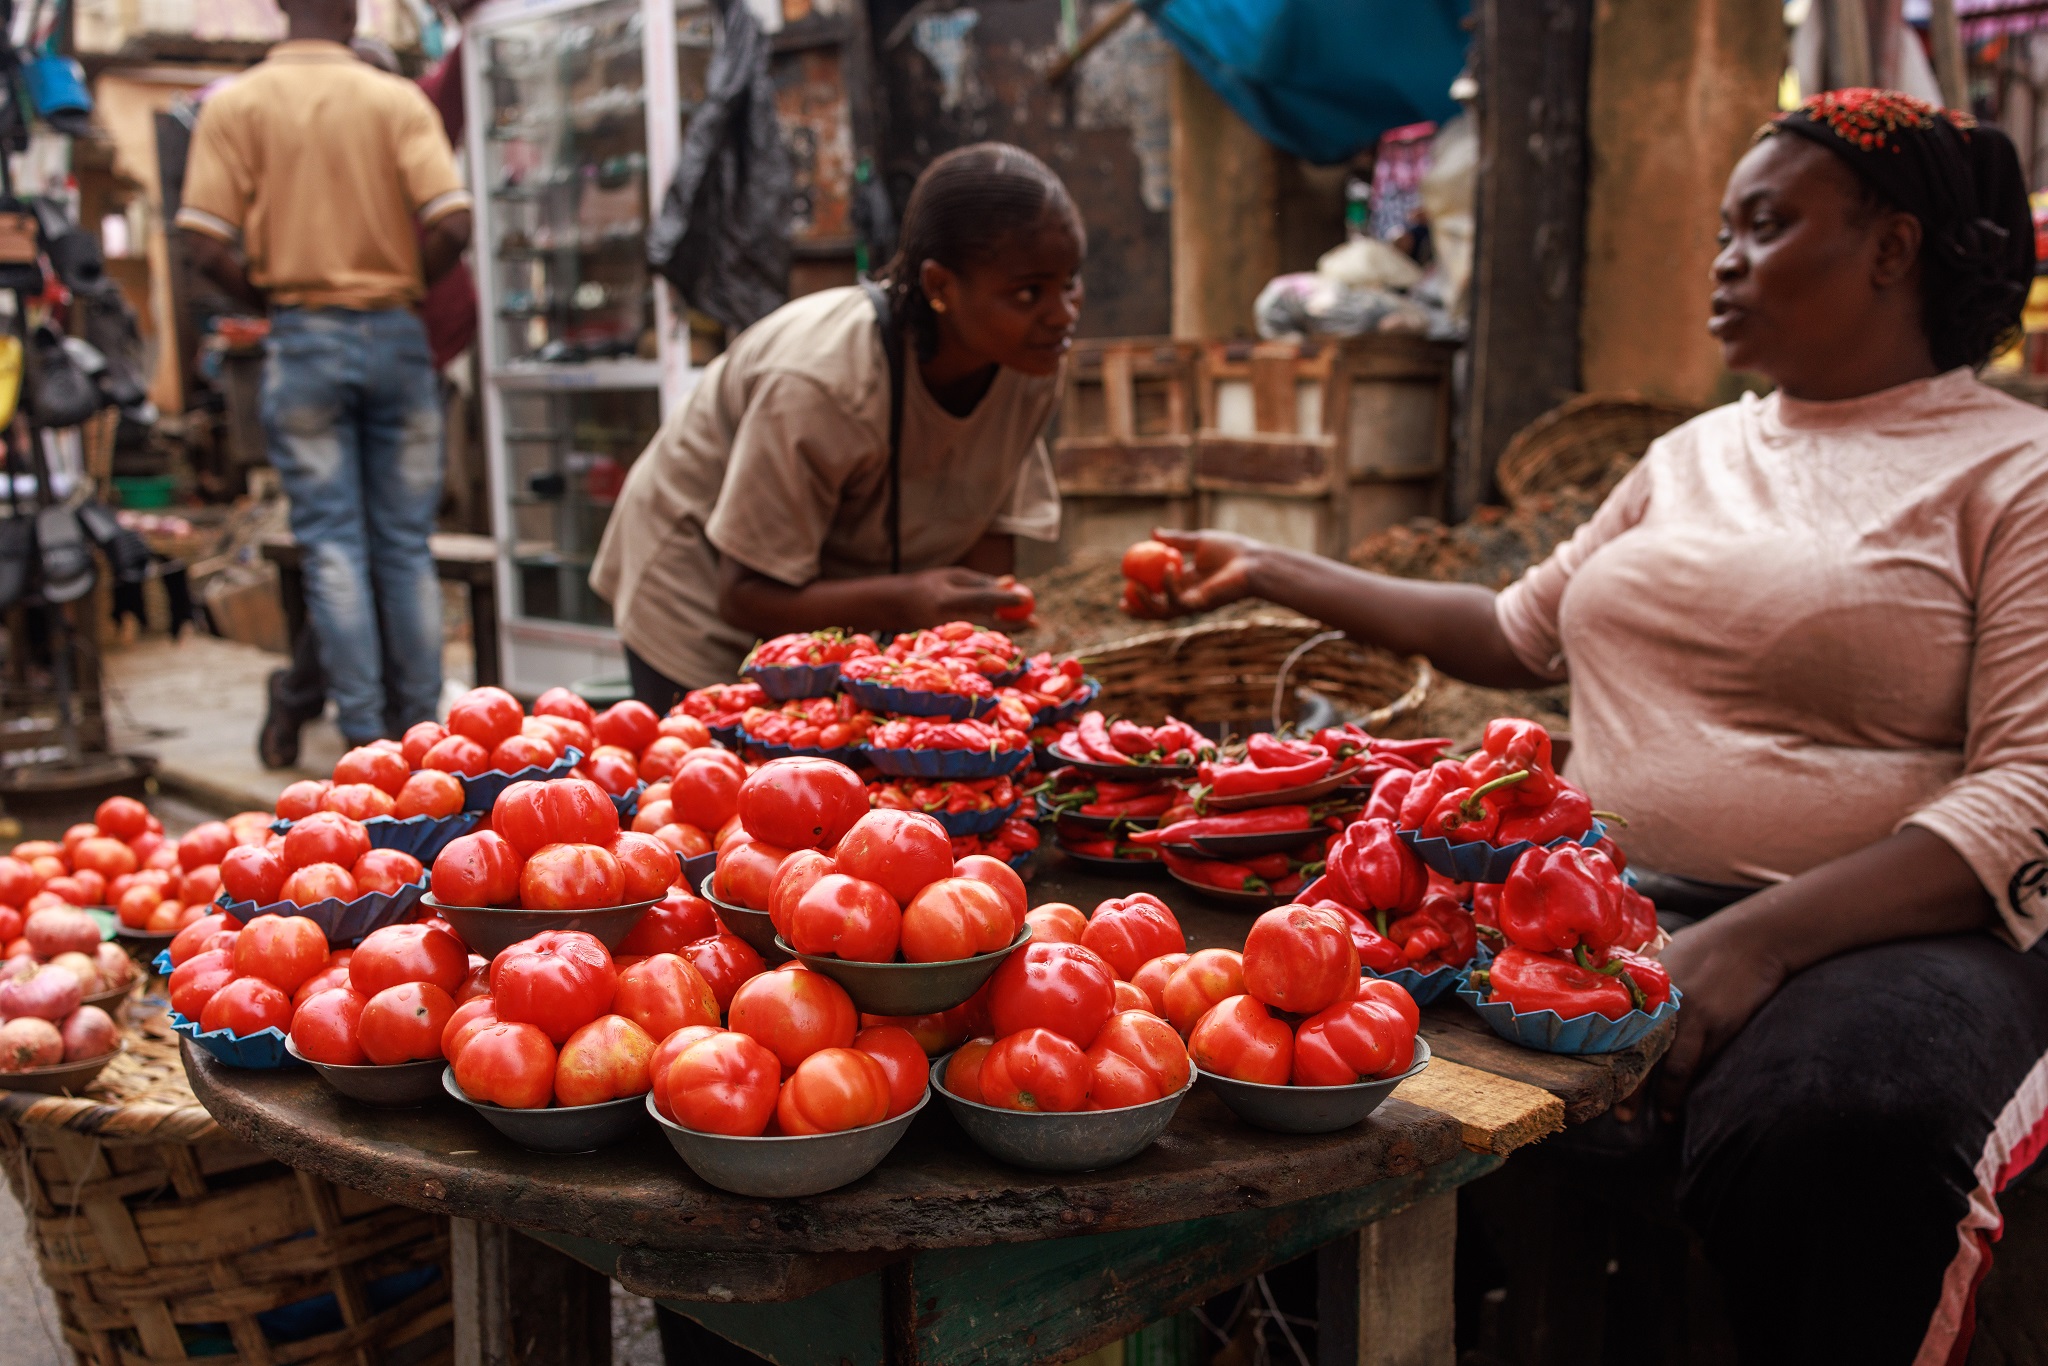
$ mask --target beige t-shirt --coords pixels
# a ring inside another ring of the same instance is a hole
[[[1857,399],[1826,404],[1754,395],[1703,415],[1661,439],[1576,536],[1498,597],[1496,615],[1518,658],[1541,674],[1573,681],[1571,776],[1631,824],[1617,835],[1632,859],[1664,872],[1731,884],[1781,881],[1916,824],[1936,834],[1965,856],[1999,907],[2009,937],[2026,948],[2048,928],[2048,412],[2001,395],[1961,369]]]
[[[176,225],[244,245],[252,284],[269,291],[273,305],[375,310],[411,306],[424,291],[416,230],[472,203],[456,172],[449,143],[436,110],[414,83],[372,68],[339,43],[289,40],[272,47],[267,59],[207,99],[197,125]]]
[[[589,582],[610,603],[623,642],[667,677],[690,687],[732,680],[754,637],[723,622],[716,609],[720,554],[790,586],[889,573],[886,519],[889,409],[888,368],[871,303],[858,286],[798,298],[748,329],[705,372],[698,385],[634,464],[607,527]],[[914,361],[906,367],[901,460],[902,569],[912,571],[955,564],[987,533],[1057,540],[1060,505],[1043,434],[1055,410],[1060,381],[1002,369],[971,415],[954,418],[930,397]]]

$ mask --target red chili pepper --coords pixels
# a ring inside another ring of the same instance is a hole
[[[1308,807],[1300,805],[1282,805],[1183,820],[1151,830],[1132,832],[1132,841],[1150,845],[1183,844],[1196,837],[1292,832],[1298,830],[1306,837],[1314,831]]]
[[[1255,732],[1247,738],[1246,749],[1248,759],[1263,768],[1291,768],[1319,759],[1334,760],[1334,756],[1319,751],[1318,747],[1302,742],[1289,742],[1267,732]]]
[[[1500,794],[1502,790],[1527,779],[1529,775],[1524,771],[1496,778],[1475,788],[1454,788],[1444,793],[1422,821],[1418,831],[1424,838],[1441,837],[1453,842],[1495,841],[1497,837],[1503,809],[1513,798]]]
[[[1353,822],[1329,852],[1326,872],[1341,900],[1364,912],[1408,913],[1420,905],[1428,885],[1427,872],[1417,857],[1402,841],[1391,822],[1383,818],[1369,818]]]
[[[1290,767],[1262,767],[1254,763],[1207,763],[1200,766],[1199,779],[1210,788],[1211,795],[1227,797],[1281,791],[1315,782],[1328,774],[1335,761],[1326,754]]]
[[[1294,862],[1283,851],[1239,860],[1242,864],[1257,876],[1269,882],[1285,877],[1294,870]]]
[[[1148,818],[1162,815],[1178,799],[1175,793],[1157,793],[1152,795],[1128,798],[1115,801],[1098,801],[1082,805],[1077,808],[1079,814],[1092,817]]]
[[[1509,942],[1534,951],[1566,951],[1582,944],[1598,949],[1619,943],[1623,934],[1622,883],[1611,863],[1602,855],[1571,844],[1553,850],[1533,849],[1517,861],[1500,894],[1499,925]]]
[[[1150,753],[1157,747],[1154,734],[1130,721],[1120,719],[1110,724],[1107,731],[1110,744],[1120,753],[1133,757]]]
[[[1385,819],[1399,826],[1402,806],[1418,775],[1414,772],[1394,772],[1378,779],[1372,785],[1370,798],[1362,814],[1364,819]]]
[[[1081,716],[1073,736],[1081,757],[1100,763],[1128,764],[1132,761],[1112,744],[1103,714],[1098,711],[1088,711]]]
[[[1234,892],[1263,892],[1269,890],[1266,882],[1245,865],[1221,860],[1187,857],[1168,850],[1160,850],[1169,869],[1185,880]]]
[[[1512,807],[1502,812],[1496,837],[1503,846],[1523,839],[1542,846],[1560,838],[1580,838],[1591,829],[1593,817],[1590,801],[1582,790],[1565,780],[1557,779],[1557,790],[1548,802],[1539,807]]]

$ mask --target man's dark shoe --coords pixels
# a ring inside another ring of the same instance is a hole
[[[258,737],[259,757],[266,768],[281,769],[294,767],[299,759],[301,728],[310,718],[287,701],[284,689],[289,670],[280,669],[272,672],[268,680],[268,709]]]

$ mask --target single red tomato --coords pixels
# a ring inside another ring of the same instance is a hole
[[[74,869],[96,872],[104,878],[111,879],[134,872],[139,865],[139,860],[127,844],[107,836],[97,836],[80,842],[74,854]]]
[[[462,811],[465,798],[464,790],[459,780],[449,773],[433,769],[422,769],[410,774],[396,796],[391,815],[400,820],[423,816],[439,819],[454,816]]]
[[[654,1039],[635,1021],[616,1014],[605,1015],[578,1029],[562,1046],[557,1060],[554,1088],[557,1104],[564,1106],[590,1105],[646,1093],[651,1088],[650,1065],[656,1046]]]
[[[876,809],[861,817],[839,842],[835,856],[838,872],[882,885],[901,904],[912,900],[923,887],[952,874],[953,861],[951,838],[936,818],[920,812]]]
[[[450,707],[447,727],[452,734],[469,739],[487,751],[506,738],[519,732],[524,713],[518,702],[509,692],[497,687],[484,686],[475,688],[464,694]]]
[[[233,832],[223,821],[209,821],[195,827],[178,842],[178,858],[180,867],[186,871],[208,864],[217,864],[234,844]]]
[[[537,1025],[556,1043],[564,1041],[578,1028],[610,1009],[619,976],[608,951],[594,936],[578,931],[549,931],[511,945],[493,961],[489,980],[501,1019]]]
[[[1193,953],[1165,982],[1158,1012],[1185,1039],[1212,1007],[1227,998],[1244,993],[1243,955],[1231,950],[1210,947]]]
[[[690,1045],[723,1032],[717,1025],[692,1025],[673,1031],[658,1043],[649,1063],[650,1087],[657,1110],[665,1116],[672,1117],[667,1092],[667,1074],[670,1064]]]
[[[174,969],[205,949],[207,940],[220,931],[241,929],[241,922],[224,913],[217,912],[206,915],[178,932],[169,945],[169,952]]]
[[[1114,983],[1115,997],[1113,1007],[1113,1014],[1129,1010],[1138,1010],[1157,1015],[1158,1011],[1144,991],[1132,983],[1118,978]]]
[[[270,905],[280,899],[286,871],[282,857],[262,846],[245,845],[229,850],[219,866],[220,883],[232,901],[251,902],[258,906]]]
[[[1129,979],[1147,999],[1147,1009],[1165,1018],[1164,988],[1172,973],[1191,957],[1186,951],[1164,954],[1147,962]]]
[[[611,754],[598,754],[586,759],[581,766],[583,773],[613,796],[623,796],[632,791],[640,781],[636,763],[632,758]]]
[[[189,904],[204,904],[213,901],[222,887],[218,864],[207,864],[189,871],[179,881],[177,887],[177,898]],[[93,904],[90,898],[82,904]],[[45,886],[54,887],[55,880]],[[83,875],[73,875],[75,879]]]
[[[40,882],[27,861],[9,855],[0,857],[0,903],[21,907],[39,890]]]
[[[242,930],[235,946],[235,966],[238,972],[268,981],[287,995],[325,965],[330,947],[318,924],[307,917],[272,915],[255,916]]]
[[[1296,1030],[1291,1079],[1296,1086],[1347,1086],[1368,1079],[1397,1076],[1413,1064],[1415,1028],[1396,1005],[1376,994],[1360,994],[1308,1017]],[[1375,985],[1402,991],[1398,984],[1375,981]]]
[[[147,832],[150,813],[143,803],[131,797],[116,795],[103,800],[96,809],[93,824],[103,833],[118,840],[129,841]]]
[[[367,1059],[359,1039],[359,1022],[366,1003],[360,995],[343,985],[316,992],[295,1007],[290,1024],[290,1037],[299,1054],[314,1062],[345,1066],[363,1065]]]
[[[708,835],[696,826],[678,822],[670,822],[659,827],[653,832],[654,836],[684,858],[693,858],[713,852],[713,845]]]
[[[457,1084],[469,1098],[510,1108],[537,1109],[546,1107],[552,1097],[557,1051],[547,1035],[531,1024],[501,1021],[481,1028],[468,1035],[452,1064]]]
[[[469,778],[479,777],[490,770],[490,749],[463,735],[450,734],[432,746],[421,758],[422,768],[445,771]]]
[[[116,901],[117,922],[126,927],[139,930],[146,926],[152,913],[165,899],[159,886],[151,884],[138,884],[125,890]]]
[[[986,883],[1000,894],[1011,913],[1013,929],[1022,926],[1028,913],[1028,894],[1022,878],[1007,862],[984,854],[972,854],[957,860],[954,866],[953,876],[973,879]]]
[[[431,982],[452,998],[469,974],[468,952],[459,939],[447,931],[425,924],[405,924],[382,927],[368,935],[349,959],[350,984],[367,999],[390,987],[409,982]]]
[[[225,1028],[238,1037],[246,1037],[270,1028],[288,1032],[293,1018],[289,994],[260,977],[239,976],[218,989],[205,1002],[199,1021],[201,1031],[209,1033]]]
[[[822,879],[834,871],[833,859],[828,855],[816,849],[798,849],[787,856],[776,870],[770,882],[768,906],[771,921],[777,932],[787,939],[792,936],[791,924],[797,905],[806,893]]]
[[[334,785],[324,796],[322,809],[360,821],[393,814],[395,802],[391,794],[371,784]]]
[[[426,878],[425,870],[413,856],[397,849],[372,849],[359,858],[351,871],[360,893],[395,893]]]
[[[331,989],[349,986],[349,974],[346,965],[336,966],[330,963],[304,981],[292,994],[295,1016],[312,997]]]
[[[1354,994],[1360,979],[1358,952],[1343,918],[1333,912],[1299,905],[1288,905],[1267,911],[1256,920],[1248,934],[1243,955],[1244,991],[1271,1007],[1297,1014],[1313,1014]]]
[[[910,1031],[894,1025],[864,1026],[855,1036],[853,1048],[872,1057],[882,1066],[888,1082],[889,1102],[885,1118],[892,1118],[913,1109],[923,1097],[929,1085],[930,1062],[924,1049]]]
[[[852,1048],[826,1048],[804,1059],[781,1087],[776,1112],[778,1127],[784,1134],[795,1135],[842,1132],[881,1122],[889,1113],[891,1090],[888,1074],[876,1057]]]
[[[1191,1062],[1181,1038],[1167,1022],[1146,1011],[1129,1011],[1112,1016],[1087,1051],[1091,1079],[1088,1109],[1110,1109],[1147,1103],[1178,1093],[1191,1079]]]
[[[1169,585],[1177,585],[1183,569],[1183,555],[1178,549],[1156,540],[1146,539],[1129,546],[1122,557],[1121,572],[1125,578],[1142,586],[1154,594],[1165,594]]]
[[[483,830],[451,840],[435,858],[430,878],[430,889],[436,901],[445,905],[466,907],[513,906],[519,901],[521,858],[503,838],[493,831]]]
[[[214,994],[236,978],[231,950],[209,949],[195,954],[181,962],[172,972],[168,987],[172,1009],[187,1020],[200,1021],[205,1006]]]
[[[824,954],[859,962],[890,962],[896,957],[903,917],[893,897],[880,885],[833,872],[821,878],[800,896],[789,917],[788,943],[800,953]]]
[[[1032,1027],[998,1038],[981,1062],[978,1080],[982,1103],[999,1108],[1035,1112],[1071,1112],[1086,1108],[1091,1072],[1084,1050],[1068,1038],[1047,1029]]]
[[[636,1023],[654,1039],[663,1039],[676,1030],[693,1025],[718,1025],[721,1014],[718,999],[707,981],[686,958],[674,953],[658,953],[620,971],[611,1009]]]
[[[1087,919],[1077,908],[1067,903],[1052,902],[1035,907],[1027,912],[1023,922],[1032,929],[1032,941],[1038,943],[1053,943],[1058,942],[1080,944],[1087,927]]]
[[[1083,945],[1028,942],[1002,962],[989,981],[988,1007],[992,1028],[999,1038],[1034,1027],[1053,1030],[1082,1048],[1091,1042],[1112,1011],[1114,1000],[1114,975],[1107,963]]]
[[[766,971],[764,960],[748,943],[723,930],[684,946],[676,951],[693,965],[712,988],[722,1015],[729,1011],[734,997],[745,982]]]
[[[424,760],[428,752],[449,734],[447,729],[437,722],[429,720],[417,723],[407,729],[401,741],[401,756],[409,769],[415,770],[425,767]]]
[[[1166,953],[1183,952],[1187,949],[1184,933],[1170,909],[1150,893],[1135,893],[1127,897],[1106,900],[1097,906],[1080,941],[1108,962],[1119,977],[1129,978],[1150,959]]]
[[[943,878],[923,888],[903,910],[901,932],[902,955],[908,962],[923,963],[959,960],[1005,949],[1016,935],[1017,925],[1000,890],[983,880],[959,876]]]
[[[442,1055],[451,1062],[455,1060],[467,1038],[467,1034],[499,1021],[495,1011],[495,1003],[486,995],[458,1003],[443,1030],[441,1041]]]
[[[489,825],[526,859],[548,844],[583,844],[608,845],[620,829],[616,806],[601,787],[585,779],[568,778],[544,781],[521,781],[510,784],[494,802]]]
[[[658,732],[659,718],[653,709],[634,699],[625,699],[595,714],[590,723],[600,744],[614,745],[628,750],[637,756],[654,740]]]
[[[751,1037],[732,1031],[723,1031],[685,1046],[669,1064],[663,1085],[670,1119],[679,1126],[703,1132],[741,1136],[759,1136],[766,1128],[779,1100],[782,1069],[775,1054]]]
[[[713,890],[719,899],[730,904],[756,910],[769,910],[771,903],[770,893],[774,874],[791,854],[788,850],[750,839],[740,839],[720,851],[713,877]]]
[[[337,785],[366,784],[376,786],[395,798],[406,782],[412,767],[403,755],[386,749],[365,746],[350,750],[335,764],[332,781]]]
[[[280,900],[301,906],[311,905],[330,898],[345,903],[355,900],[361,891],[348,869],[333,863],[312,863],[297,869],[287,875],[280,889]]]
[[[285,836],[281,853],[284,867],[289,872],[313,863],[333,863],[349,869],[371,846],[367,831],[359,821],[338,813],[322,811],[295,822]]]
[[[533,769],[550,769],[560,757],[560,750],[552,742],[519,734],[515,734],[501,741],[492,749],[489,761],[490,771],[505,773],[517,773]]]
[[[745,779],[738,792],[736,810],[746,828],[760,838],[786,848],[832,848],[868,812],[868,796],[858,776],[843,764],[818,757],[790,757],[771,760]]]
[[[680,765],[692,747],[677,737],[657,735],[640,756],[638,771],[641,780],[650,782],[670,777]]]
[[[663,826],[672,822],[672,804],[665,798],[649,800],[643,792],[630,825],[631,829],[638,832],[652,834]]]
[[[520,873],[520,906],[529,909],[593,909],[623,905],[624,875],[617,861],[607,849],[594,844],[555,844],[542,848],[527,860]]]
[[[459,1005],[475,998],[489,996],[488,972],[489,962],[473,956],[462,983],[454,995]]]
[[[673,712],[660,720],[657,729],[659,735],[673,735],[686,741],[693,748],[708,746],[713,743],[708,727],[695,716]]]
[[[717,830],[735,817],[740,789],[747,777],[744,763],[737,756],[716,747],[691,750],[670,778],[669,798],[675,819],[708,830]]]
[[[1274,1017],[1264,1003],[1249,995],[1236,995],[1216,1004],[1197,1024],[1188,1039],[1188,1050],[1193,1061],[1205,1071],[1239,1080],[1271,1085],[1286,1085],[1290,1080],[1293,1060],[1294,1034],[1285,1021]]]
[[[986,1103],[979,1085],[980,1067],[996,1041],[992,1038],[982,1037],[972,1039],[961,1045],[948,1061],[943,1076],[943,1086],[946,1091],[962,1099],[977,1103]]]
[[[681,875],[680,863],[674,850],[654,836],[622,830],[612,837],[609,847],[622,872],[623,884],[620,905],[662,897]]]
[[[663,899],[648,909],[618,945],[617,955],[647,955],[681,951],[683,947],[700,939],[720,933],[723,928],[710,904],[691,890],[678,884],[670,887]]]
[[[554,687],[545,691],[536,699],[533,709],[535,716],[557,716],[577,721],[587,726],[594,723],[596,714],[590,703],[574,692],[564,687]]]
[[[728,1027],[754,1039],[773,1051],[787,1075],[802,1059],[825,1047],[850,1047],[858,1028],[858,1014],[845,990],[829,978],[793,963],[751,978],[736,991],[728,1011]]]

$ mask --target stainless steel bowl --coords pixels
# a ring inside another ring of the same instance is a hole
[[[943,1096],[953,1116],[978,1146],[996,1159],[1031,1170],[1050,1172],[1083,1172],[1112,1166],[1136,1156],[1160,1136],[1193,1086],[1193,1076],[1177,1093],[1147,1104],[1110,1110],[1049,1113],[1013,1111],[966,1100],[945,1091],[941,1082],[950,1053],[932,1062],[931,1090]]]
[[[49,1094],[76,1094],[82,1092],[128,1045],[123,1037],[115,1049],[96,1058],[73,1062],[67,1062],[13,1072],[0,1073],[0,1090],[15,1090]]]
[[[797,953],[778,935],[774,941],[778,950],[839,983],[861,1011],[876,1015],[913,1016],[941,1012],[966,1002],[1007,958],[1029,940],[1031,930],[1027,924],[1005,949],[962,960],[933,963],[873,963],[844,960],[834,956]]]
[[[836,1133],[798,1136],[728,1136],[689,1130],[665,1118],[655,1107],[651,1092],[645,1099],[645,1111],[654,1117],[678,1155],[707,1184],[737,1195],[766,1198],[790,1198],[820,1194],[861,1179],[881,1163],[931,1098],[929,1089],[912,1109],[875,1125]]]
[[[448,1066],[440,1057],[391,1065],[340,1065],[319,1062],[306,1057],[287,1035],[285,1046],[290,1054],[314,1069],[326,1083],[345,1096],[369,1105],[392,1108],[416,1107],[425,1103],[442,1092],[441,1075]]]
[[[765,963],[771,966],[788,961],[792,955],[779,945],[778,936],[768,913],[724,902],[712,893],[712,875],[706,875],[700,885],[701,897],[712,904],[720,920],[734,935],[747,943],[761,955]]]
[[[447,1094],[471,1108],[509,1140],[535,1151],[559,1154],[588,1152],[622,1140],[641,1125],[642,1095],[588,1105],[527,1110],[507,1108],[469,1098],[454,1078],[452,1065],[442,1071],[441,1083]]]
[[[421,898],[421,904],[446,920],[472,951],[491,958],[509,946],[543,932],[575,930],[592,934],[613,951],[657,900],[652,899],[615,907],[583,910],[534,910],[446,906],[429,894]]]
[[[1373,1112],[1401,1082],[1422,1072],[1432,1057],[1426,1040],[1418,1037],[1413,1065],[1398,1077],[1362,1082],[1346,1086],[1283,1086],[1239,1081],[1197,1069],[1198,1074],[1239,1118],[1255,1127],[1289,1134],[1316,1134],[1332,1132],[1356,1125]]]

